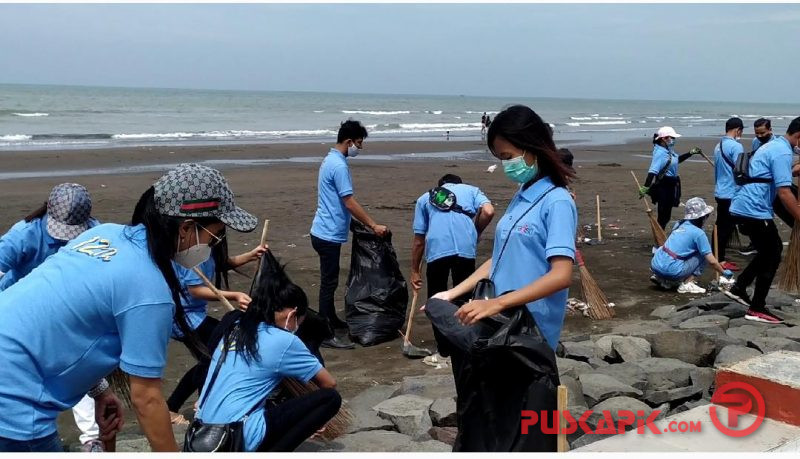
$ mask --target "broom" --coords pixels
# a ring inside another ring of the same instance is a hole
[[[786,256],[784,257],[783,264],[780,269],[780,275],[779,288],[789,293],[800,293],[800,225],[795,224],[792,228],[789,245]]]
[[[576,261],[579,267],[581,283],[581,287],[584,299],[588,306],[588,314],[590,318],[597,320],[609,319],[613,317],[614,313],[613,309],[609,307],[608,299],[597,283],[591,275],[586,267],[581,251],[576,249]]]
[[[653,214],[652,215],[652,210],[649,206],[646,199],[644,199],[644,203],[646,208],[646,212],[649,218],[650,222],[651,229],[656,246],[661,247],[665,242],[667,238],[663,228],[659,225],[657,220]],[[636,176],[632,170],[631,173],[637,185],[637,189],[641,188],[640,184]]]
[[[415,313],[418,300],[419,292],[417,289],[413,289],[412,299],[409,312],[408,313],[408,320],[405,335],[400,330],[399,332],[403,340],[401,345],[403,355],[408,358],[415,359],[423,358],[432,354],[432,353],[429,349],[417,347],[411,343],[411,335],[414,315]],[[421,259],[419,266],[419,271],[421,271],[422,263]]]

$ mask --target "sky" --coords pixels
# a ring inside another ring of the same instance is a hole
[[[797,51],[800,5],[705,4],[541,5],[388,4],[314,5],[147,5],[22,5],[0,4],[0,83],[374,93],[630,99],[783,102],[800,102],[797,86],[800,62]]]

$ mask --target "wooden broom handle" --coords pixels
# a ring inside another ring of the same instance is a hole
[[[217,297],[220,302],[230,311],[237,309],[225,298],[220,290],[216,288],[213,284],[203,273],[198,267],[194,267],[193,270],[201,279],[204,283]]]
[[[630,171],[635,181],[637,186],[637,190],[641,188],[640,181],[639,183],[638,179],[633,171]],[[648,213],[652,212],[652,211],[648,204],[646,199],[643,199],[644,205],[645,203],[646,210]]]
[[[565,413],[567,409],[568,399],[568,388],[564,384],[557,387],[557,409],[559,413],[559,419],[557,425],[557,452],[569,452],[569,444],[566,433],[567,423]]]
[[[714,162],[704,153],[701,151],[700,150],[700,155],[713,167],[715,166]]]
[[[267,237],[269,224],[270,220],[269,219],[265,219],[264,221],[264,225],[260,241],[260,245],[262,246],[266,244]],[[256,267],[256,270],[253,277],[254,279],[258,277],[260,270],[261,263],[259,259],[259,262]]]
[[[404,338],[404,342],[410,343],[410,334],[412,329],[413,321],[413,317],[416,309],[416,305],[418,300],[419,291],[412,286],[413,291],[412,296],[411,308],[410,308],[408,321]],[[421,271],[424,258],[419,263],[418,269],[421,273]]]
[[[601,218],[600,203],[600,199],[599,195],[596,195],[597,218],[597,234],[598,242],[602,242],[602,235]]]

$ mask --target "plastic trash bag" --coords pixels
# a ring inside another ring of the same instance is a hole
[[[350,270],[346,288],[345,301],[346,320],[352,340],[364,346],[369,346],[392,340],[399,337],[398,331],[402,329],[408,302],[408,292],[406,282],[400,270],[390,236],[380,238],[355,219],[351,224],[353,239]]]
[[[532,410],[540,414],[545,410],[548,415],[548,426],[552,424],[551,415],[557,408],[557,389],[559,382],[554,350],[549,346],[538,329],[533,318],[524,306],[509,310],[468,327],[460,324],[454,314],[459,307],[443,300],[429,299],[426,305],[426,313],[433,325],[447,339],[457,391],[458,432],[453,451],[470,452],[557,452],[557,434],[542,434],[541,419],[525,436],[521,434],[521,410]]]

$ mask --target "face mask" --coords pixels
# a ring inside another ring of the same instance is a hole
[[[292,334],[296,334],[296,333],[299,328],[299,324],[294,330],[290,330],[289,327],[289,322],[292,316],[292,312],[290,312],[287,316],[286,323],[285,321],[284,329]],[[296,323],[297,325],[297,320]]]
[[[765,144],[770,141],[771,136],[767,135],[769,136],[759,137],[757,137],[757,138],[762,145]]]
[[[177,263],[187,269],[191,269],[199,265],[209,259],[211,255],[211,247],[205,244],[199,242],[199,233],[196,225],[195,228],[197,244],[185,250],[177,252],[173,260]]]
[[[505,175],[514,182],[521,183],[526,183],[535,178],[538,173],[538,168],[537,164],[530,166],[527,165],[524,159],[524,155],[507,160],[502,160],[501,162],[503,166]]]
[[[359,155],[360,149],[354,144],[350,146],[349,145],[347,152],[349,157],[353,158]]]
[[[671,139],[667,141],[667,145],[670,149],[671,148],[675,146],[675,139]]]

